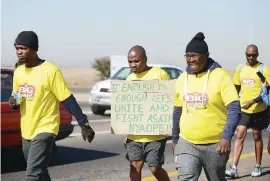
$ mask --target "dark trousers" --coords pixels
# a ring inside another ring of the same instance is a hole
[[[47,169],[50,159],[52,148],[53,145],[56,137],[57,136],[51,133],[39,133],[34,139],[30,140],[22,139],[22,143],[24,156],[27,163],[26,178],[27,181],[51,181],[51,179]]]

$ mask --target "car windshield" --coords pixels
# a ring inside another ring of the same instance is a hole
[[[131,73],[131,69],[128,67],[125,67],[121,68],[112,78],[111,76],[111,80],[126,80],[126,79]]]
[[[11,71],[7,71],[1,70],[1,102],[8,102],[9,98],[10,97],[12,92],[13,72]]]

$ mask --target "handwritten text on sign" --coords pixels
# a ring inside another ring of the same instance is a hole
[[[112,100],[111,111],[111,125],[112,129],[115,134],[123,134],[146,135],[158,135],[167,133],[171,133],[172,123],[173,97],[175,81],[161,81],[157,80],[145,81],[111,81],[111,91],[112,95],[111,100]]]

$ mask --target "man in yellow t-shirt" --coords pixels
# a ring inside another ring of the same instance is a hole
[[[236,68],[233,80],[235,85],[237,89],[240,94],[240,99],[242,110],[242,117],[237,128],[236,140],[235,140],[233,161],[232,163],[232,167],[226,171],[226,175],[233,177],[237,177],[239,176],[237,167],[242,150],[247,131],[248,128],[252,128],[256,151],[256,165],[254,169],[251,174],[251,176],[256,177],[261,176],[262,172],[261,168],[262,152],[263,148],[262,131],[264,129],[268,126],[268,114],[266,110],[266,105],[262,102],[261,91],[262,87],[260,78],[257,74],[257,72],[261,72],[269,83],[270,77],[270,72],[267,66],[257,61],[259,54],[258,47],[255,45],[249,45],[246,49],[246,55],[247,63],[240,65]]]
[[[95,133],[89,125],[87,116],[83,113],[76,100],[68,88],[60,70],[53,64],[38,57],[37,53],[39,45],[38,42],[38,37],[34,31],[22,31],[17,37],[14,44],[20,63],[17,64],[14,74],[13,83],[13,92],[9,100],[9,104],[12,109],[20,109],[21,119],[21,124],[22,144],[24,156],[27,162],[26,180],[37,181],[43,180],[50,181],[51,179],[47,169],[50,158],[52,147],[59,130],[60,121],[59,104],[60,101],[76,119],[81,127],[82,138],[90,142],[93,140]]]
[[[173,142],[173,149],[175,158],[176,168],[179,172],[178,177],[178,181],[187,180],[198,180],[203,168],[209,181],[210,180],[221,181],[225,180],[225,171],[230,152],[231,142],[236,127],[240,119],[241,112],[238,96],[235,88],[230,76],[219,64],[209,57],[208,46],[204,40],[205,38],[203,33],[199,32],[195,36],[187,45],[185,54],[187,65],[186,72],[180,75],[176,83],[175,92],[173,118],[172,138]]]
[[[143,135],[128,135],[126,140],[125,145],[127,152],[126,158],[130,161],[130,181],[141,180],[141,171],[145,161],[148,165],[150,170],[158,181],[168,181],[170,180],[166,171],[161,167],[164,162],[164,153],[166,145],[166,137],[161,135],[141,136]],[[129,66],[133,73],[128,76],[127,80],[170,80],[169,75],[163,70],[159,68],[151,67],[147,66],[147,58],[146,53],[144,48],[140,46],[134,46],[129,50],[128,55],[128,60]]]

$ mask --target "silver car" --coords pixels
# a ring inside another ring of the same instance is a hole
[[[109,91],[110,87],[110,80],[126,80],[126,79],[131,73],[131,69],[128,67],[122,67],[118,72],[109,79],[96,83],[92,88],[89,95],[89,103],[91,107],[93,114],[100,115],[104,115],[105,111],[111,109],[111,95]],[[172,79],[177,79],[183,71],[181,69],[175,66],[158,64],[149,64],[149,66],[162,68],[164,70],[169,74],[171,80]]]

